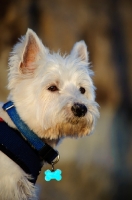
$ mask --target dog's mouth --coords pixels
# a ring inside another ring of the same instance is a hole
[[[61,117],[63,118],[63,121],[57,123],[53,126],[44,130],[43,135],[43,141],[49,145],[54,148],[58,144],[60,140],[66,137],[70,137],[74,138],[81,137],[87,135],[89,135],[92,131],[95,123],[95,119],[93,113],[91,112],[93,111],[89,109],[85,115],[86,116],[77,116],[69,114],[69,116],[68,117],[67,113],[62,113],[65,114],[65,117]],[[64,116],[63,114],[62,116]]]
[[[79,118],[81,117],[67,117],[66,119],[66,123],[68,123],[72,125],[77,125],[75,124],[81,123],[79,122],[85,119],[83,117]]]

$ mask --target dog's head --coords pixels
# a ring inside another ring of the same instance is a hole
[[[92,132],[95,124],[96,119],[99,115],[98,109],[98,105],[95,101],[95,89],[91,77],[93,74],[89,66],[88,55],[86,44],[82,41],[76,43],[69,55],[62,55],[59,53],[50,53],[48,49],[45,47],[37,36],[32,30],[28,29],[26,34],[14,48],[9,59],[9,81],[8,88],[10,91],[9,99],[13,101],[20,116],[30,128],[36,132],[40,137],[51,140],[57,140],[63,137],[68,136],[77,137],[86,135]]]

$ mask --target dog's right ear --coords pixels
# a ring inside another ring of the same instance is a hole
[[[25,43],[24,47],[22,52],[20,65],[19,68],[20,66],[20,71],[24,74],[33,74],[37,66],[36,63],[38,60],[40,56],[41,52],[43,48],[42,49],[42,44],[40,40],[36,34],[35,32],[30,29],[28,29],[23,42]]]

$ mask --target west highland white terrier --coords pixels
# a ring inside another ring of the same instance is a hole
[[[94,129],[96,120],[99,116],[98,105],[95,101],[95,88],[91,78],[93,73],[90,67],[88,56],[87,47],[84,41],[77,42],[69,55],[62,55],[59,53],[51,53],[48,48],[46,48],[36,34],[30,29],[28,29],[26,35],[20,39],[20,42],[15,45],[9,59],[8,88],[10,92],[8,97],[8,101],[5,105],[1,103],[0,112],[0,195],[0,200],[26,200],[33,197],[35,193],[35,189],[34,185],[40,170],[44,162],[48,162],[51,163],[57,155],[55,150],[53,149],[58,143],[62,139],[66,137],[81,137],[90,134]]]

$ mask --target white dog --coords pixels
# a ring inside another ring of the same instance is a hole
[[[23,148],[29,148],[33,154],[41,157],[30,140],[35,137],[49,145],[54,152],[53,147],[63,138],[68,136],[73,137],[79,137],[87,135],[93,131],[97,116],[99,118],[98,105],[95,101],[95,89],[91,77],[93,74],[89,66],[87,48],[84,41],[77,42],[74,46],[70,54],[62,56],[60,53],[50,53],[48,49],[42,43],[35,33],[30,29],[28,29],[27,33],[13,49],[10,56],[9,61],[8,88],[10,92],[7,105],[2,108],[3,104],[1,104],[0,111],[0,137],[2,141],[7,137],[5,143],[10,143],[8,147],[4,147],[3,142],[0,141],[1,145],[0,158],[0,200],[26,200],[34,196],[34,185],[35,181],[32,181],[35,176],[31,173],[27,173],[26,166],[22,167],[18,157],[15,161],[15,154],[12,160],[12,151],[10,154],[10,147],[15,149],[16,155],[20,150],[23,155],[27,156],[27,151]],[[22,144],[14,143],[13,134],[15,134],[22,140]],[[22,126],[26,126],[29,131],[29,140],[23,133],[25,128]],[[34,158],[39,159],[41,164],[49,158]],[[9,135],[5,136],[6,129],[13,130]],[[16,116],[21,119],[18,120],[12,118],[12,116]],[[19,121],[20,120],[25,125],[19,125]],[[13,108],[14,109],[17,114],[12,113]],[[28,162],[32,159],[30,155]]]

